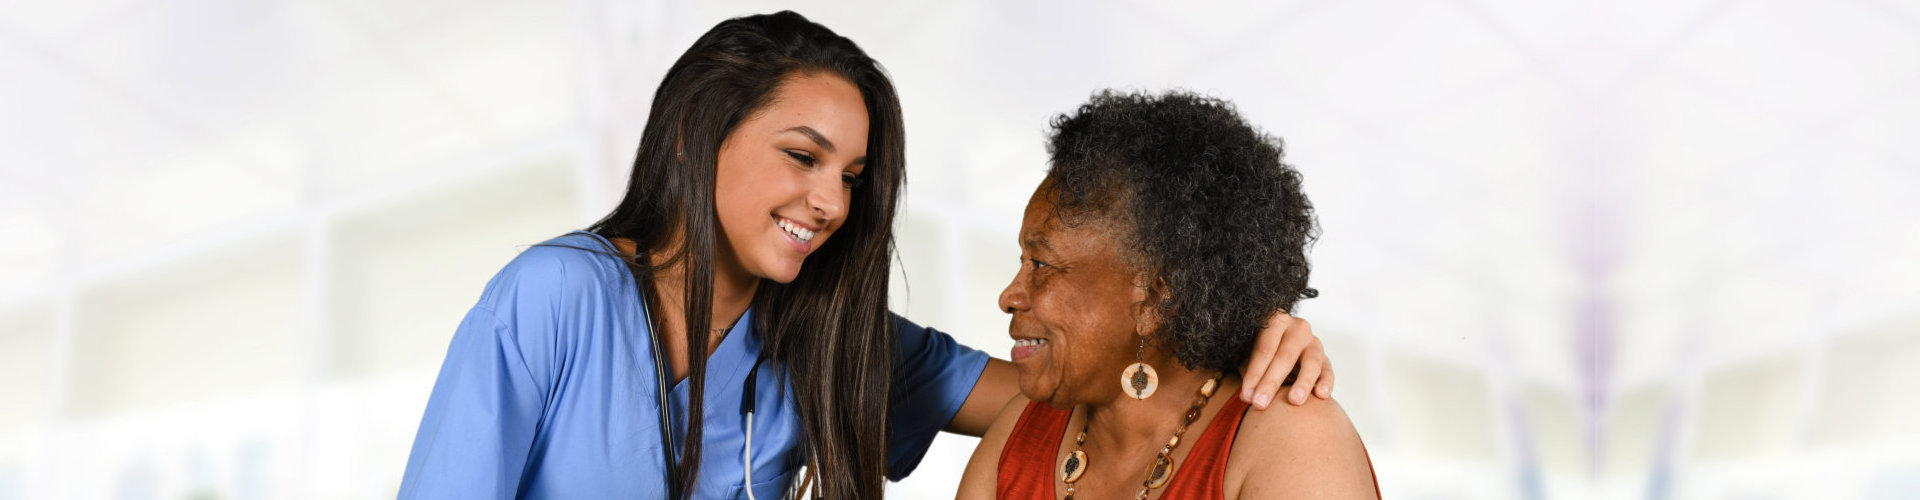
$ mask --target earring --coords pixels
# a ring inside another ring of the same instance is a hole
[[[1143,400],[1152,396],[1157,389],[1158,383],[1157,374],[1153,368],[1144,362],[1144,337],[1142,337],[1136,356],[1137,362],[1129,366],[1123,373],[1121,380],[1122,386],[1128,396],[1138,400]]]

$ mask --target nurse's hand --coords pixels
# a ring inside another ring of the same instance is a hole
[[[1325,354],[1320,340],[1314,335],[1308,322],[1281,311],[1271,318],[1257,339],[1253,355],[1243,370],[1240,398],[1259,409],[1266,410],[1283,385],[1291,384],[1285,398],[1290,404],[1301,405],[1307,401],[1308,388],[1312,388],[1313,395],[1322,399],[1330,398],[1334,378],[1329,359]]]

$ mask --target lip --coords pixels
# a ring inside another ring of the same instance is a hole
[[[797,252],[803,254],[809,253],[812,247],[811,243],[806,241],[802,241],[778,225],[779,222],[784,221],[806,229],[815,232],[815,238],[819,238],[819,228],[802,223],[789,218],[773,215],[774,228],[790,245]]]
[[[1036,355],[1051,345],[1050,341],[1039,345],[1025,346],[1017,346],[1013,348],[1010,353],[1010,361],[1018,363],[1024,359]],[[1013,337],[1015,341],[1024,340],[1048,340],[1044,338],[1031,338]]]

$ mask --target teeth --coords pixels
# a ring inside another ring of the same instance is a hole
[[[778,219],[777,225],[791,234],[803,242],[809,242],[814,235],[814,231],[809,230],[794,224],[785,219]]]
[[[1015,339],[1015,347],[1025,347],[1043,345],[1046,343],[1046,339]]]

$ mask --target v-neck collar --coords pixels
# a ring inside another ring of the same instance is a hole
[[[703,403],[710,419],[714,414],[715,402],[738,400],[743,393],[741,383],[763,350],[762,342],[752,334],[753,309],[750,305],[707,358],[705,372],[707,388]],[[680,417],[672,420],[677,431],[684,431],[691,390],[690,376],[673,382],[668,394],[675,411]],[[646,316],[651,310],[644,306],[647,292],[637,285],[630,273],[620,273],[626,276],[622,283],[634,293],[637,303],[643,304],[639,310],[640,316],[637,328],[642,331],[642,342],[653,342],[652,336],[655,332]],[[616,246],[604,236],[588,231],[579,231],[612,248]],[[667,363],[662,359],[653,359],[653,363]]]
[[[737,385],[759,354],[761,349],[760,341],[752,336],[750,327],[753,311],[750,306],[723,338],[720,343],[707,358],[706,373],[708,390],[706,399],[711,400],[717,393],[712,389],[723,386],[726,395],[738,391]],[[684,402],[690,389],[689,376],[674,382],[672,390],[675,396]]]
[[[709,388],[716,387],[715,382],[720,382],[719,387],[735,387],[761,353],[761,340],[751,334],[753,308],[749,306],[707,358],[706,374]],[[671,393],[683,406],[690,390],[689,376],[672,382]],[[651,310],[643,306],[640,312],[642,317],[639,327],[647,337],[646,342],[652,342],[651,336],[655,334],[651,322],[646,316]],[[629,285],[643,305],[648,293],[635,284],[630,273],[622,273],[628,276],[623,282]],[[602,235],[589,231],[576,231],[597,240],[609,248],[618,248],[611,241]],[[655,359],[654,363],[662,363],[667,361]],[[726,378],[716,381],[715,375]]]

